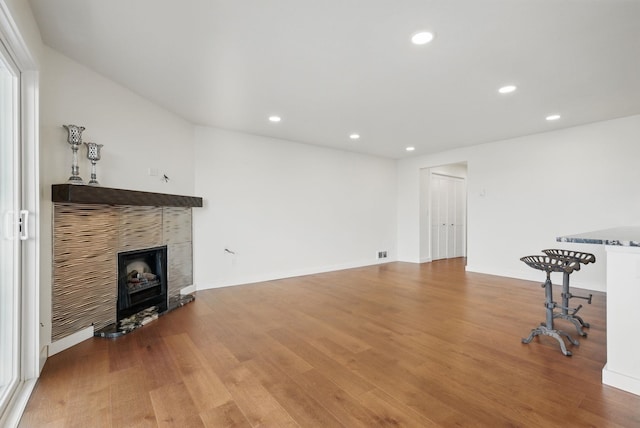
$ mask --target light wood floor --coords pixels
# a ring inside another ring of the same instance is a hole
[[[601,371],[606,359],[605,330],[605,295],[600,293],[579,313],[593,325],[579,347],[569,346],[575,355],[565,358],[554,340],[542,337],[525,346],[520,339],[544,319],[543,290],[537,283],[464,272],[463,258],[419,265],[395,263],[263,283],[197,292],[197,300],[122,338],[88,340],[49,359],[22,419],[21,427],[126,427],[143,426],[214,427],[237,426],[367,427],[384,426],[498,426],[549,427],[553,426],[640,427],[640,397],[601,384]],[[567,332],[575,331],[569,323],[557,321]]]

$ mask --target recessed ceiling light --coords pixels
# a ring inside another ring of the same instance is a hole
[[[360,135],[356,133],[354,133],[350,135],[349,138],[353,140],[358,140],[360,137]]]
[[[407,147],[406,146],[406,151],[409,151],[410,152],[415,150],[415,147],[411,146]]]
[[[498,92],[502,94],[506,94],[514,92],[517,88],[515,85],[507,85],[500,88],[499,88]]]
[[[281,117],[277,116],[270,116],[269,119],[270,122],[272,122],[276,123],[281,121]]]
[[[434,39],[434,35],[432,32],[428,32],[424,31],[426,32],[419,32],[414,34],[411,39],[412,43],[418,45],[422,45],[426,44],[430,42]]]
[[[554,114],[546,117],[547,122],[548,121],[553,121],[558,120],[562,117],[558,114]]]

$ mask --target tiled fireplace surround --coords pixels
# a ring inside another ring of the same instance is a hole
[[[202,206],[202,198],[72,185],[53,185],[52,190],[52,199],[54,203],[53,236],[52,332],[52,340],[56,341],[92,326],[96,331],[116,322],[117,310],[117,256],[119,252],[167,245],[168,254],[167,275],[169,301],[179,298],[180,290],[193,284],[192,229],[192,206]]]

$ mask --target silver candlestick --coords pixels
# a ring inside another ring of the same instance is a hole
[[[71,175],[68,180],[69,183],[74,184],[85,184],[79,174],[78,157],[77,153],[79,148],[82,143],[82,132],[86,128],[82,126],[70,125],[62,125],[68,132],[68,142],[71,146],[73,153],[73,157],[71,171]]]
[[[100,150],[103,146],[102,144],[98,144],[90,142],[86,142],[84,143],[87,148],[87,157],[91,162],[91,179],[88,184],[93,185],[99,186],[99,182],[97,181],[96,170],[96,164],[101,158],[100,154]]]

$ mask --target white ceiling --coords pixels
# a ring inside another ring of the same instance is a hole
[[[205,125],[395,158],[418,155],[640,113],[640,0],[142,0],[29,0],[46,44],[195,124]],[[436,32],[436,39],[430,45],[416,46],[410,43],[411,34],[424,29]],[[499,95],[496,89],[505,84],[515,84],[520,89],[511,95]],[[563,116],[558,122],[547,122],[544,117],[555,112]],[[266,118],[274,113],[283,117],[279,124],[271,124]],[[363,136],[356,142],[348,138],[353,131]],[[407,145],[417,148],[412,154],[405,151]]]

